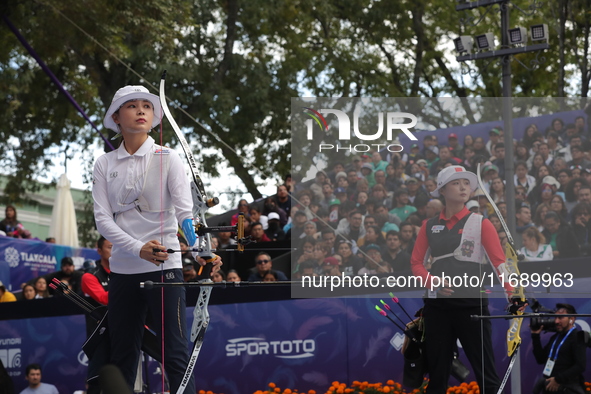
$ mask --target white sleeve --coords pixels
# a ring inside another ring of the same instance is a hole
[[[94,202],[94,214],[98,232],[116,246],[135,256],[139,256],[143,243],[122,230],[115,222],[108,198],[107,169],[107,158],[105,154],[96,160],[93,173],[93,187],[92,194]]]
[[[547,244],[542,257],[543,261],[546,261],[553,260],[553,253],[552,246],[549,244]]]
[[[170,165],[168,171],[168,187],[175,210],[175,215],[179,224],[182,224],[184,220],[193,218],[192,210],[193,204],[189,180],[185,172],[184,166],[177,152],[171,150],[170,161]]]

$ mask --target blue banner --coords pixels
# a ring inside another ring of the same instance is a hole
[[[402,382],[403,359],[400,350],[404,337],[398,328],[375,311],[374,306],[379,303],[379,298],[363,299],[309,299],[210,306],[211,323],[195,371],[197,388],[225,394],[247,394],[266,388],[271,381],[284,388],[325,392],[334,379],[347,384],[355,381],[384,382],[389,379]],[[37,362],[43,366],[43,381],[57,386],[61,394],[84,389],[87,359],[80,349],[85,339],[84,316],[61,317],[0,321],[0,357],[14,381],[16,393],[25,388],[24,369],[28,363]],[[527,319],[523,323],[521,331],[523,342],[520,352],[522,392],[531,392],[533,384],[541,375],[543,367],[534,361]],[[493,339],[497,371],[502,377],[508,365],[505,337],[509,321],[493,320]],[[545,299],[542,304],[552,309],[556,302],[570,302],[581,313],[591,313],[591,301],[584,299]],[[158,364],[151,359],[148,363],[148,381],[152,392],[160,392],[161,385]],[[421,299],[402,299],[401,303],[411,315],[423,304]],[[491,298],[491,314],[504,314],[505,301]],[[586,317],[576,320],[579,329],[590,330]],[[187,308],[187,328],[191,326],[193,308]],[[407,322],[406,316],[391,303],[397,315]],[[460,347],[460,359],[466,366],[470,366]],[[542,344],[546,343],[551,333],[542,335]],[[591,372],[585,372],[586,381],[591,381]],[[452,378],[449,383],[453,385],[458,383]],[[472,373],[467,381],[475,380]]]
[[[97,251],[93,249],[81,248],[76,248],[48,243],[36,240],[17,239],[0,236],[0,279],[5,285],[9,291],[20,290],[21,284],[44,274],[56,271],[60,269],[60,262],[63,257],[72,257],[76,268],[81,268],[86,259],[97,260],[100,258]]]

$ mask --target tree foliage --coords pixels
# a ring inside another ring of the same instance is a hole
[[[305,96],[344,97],[501,97],[501,64],[497,61],[479,61],[468,64],[457,64],[451,41],[460,34],[474,35],[493,30],[499,39],[499,6],[457,13],[453,0],[332,0],[321,2],[309,0],[145,0],[140,3],[117,0],[84,2],[69,0],[7,0],[0,7],[1,14],[9,18],[84,110],[100,125],[103,114],[117,88],[127,84],[157,84],[163,69],[168,69],[168,94],[173,103],[173,113],[201,159],[204,172],[220,177],[218,162],[223,159],[255,199],[261,196],[257,186],[261,179],[279,179],[290,170],[290,97]],[[47,168],[49,148],[65,144],[79,145],[85,149],[98,137],[57,89],[3,22],[0,31],[0,86],[0,165],[11,177],[3,198],[14,202],[33,187],[32,179]],[[537,0],[511,2],[511,26],[524,26],[544,22],[550,25],[552,48],[542,55],[546,61],[529,70],[541,58],[535,54],[517,55],[513,62],[513,92],[515,96],[587,96],[591,77],[589,43],[591,3],[587,0],[544,2],[547,6],[528,9]],[[479,118],[478,109],[463,98],[464,115],[469,122]],[[430,117],[429,121],[439,128],[456,121],[443,115]],[[165,129],[165,142],[175,144],[172,134]],[[175,105],[190,113],[199,123],[182,114]]]

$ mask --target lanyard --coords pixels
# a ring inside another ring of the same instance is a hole
[[[549,358],[553,360],[555,360],[561,347],[569,335],[575,328],[576,327],[572,327],[568,332],[560,343],[556,351],[556,353],[554,353],[554,358],[553,355],[554,348],[558,339],[557,337],[554,342],[550,351]]]

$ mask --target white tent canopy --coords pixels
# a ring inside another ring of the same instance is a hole
[[[70,182],[66,174],[62,174],[57,184],[57,192],[52,212],[51,224],[49,230],[49,236],[55,238],[57,244],[75,247],[79,247],[76,214],[73,200],[70,188]]]

